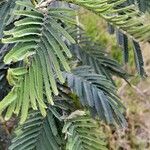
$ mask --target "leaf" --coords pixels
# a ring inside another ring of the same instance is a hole
[[[123,51],[124,62],[125,64],[128,63],[129,58],[129,54],[128,41],[128,37],[123,33],[119,31],[115,33],[118,35],[116,35],[118,40],[118,43],[121,47]]]
[[[92,150],[105,150],[109,149],[107,147],[106,136],[105,138],[104,134],[98,125],[96,121],[87,116],[76,116],[75,118],[67,120],[64,126],[63,131],[66,134],[67,140],[66,150],[79,150],[83,149]]]
[[[64,72],[64,76],[66,79],[68,86],[72,91],[76,93],[79,98],[80,101],[83,106],[89,109],[94,116],[99,116],[99,118],[109,124],[115,124],[115,122],[122,126],[126,126],[126,122],[121,109],[125,109],[124,108],[116,94],[115,88],[113,84],[103,76],[101,75],[96,74],[89,66],[80,66],[82,67],[77,67],[72,73],[68,73]]]
[[[83,0],[85,1],[79,0],[71,0],[73,1],[68,0],[64,0],[62,1],[70,2],[74,4],[78,5],[87,9],[98,15],[104,19],[109,23],[123,31],[133,39],[137,41],[143,41],[148,42],[149,40],[149,36],[143,36],[147,33],[150,33],[149,23],[143,23],[141,18],[144,17],[142,18],[146,17],[139,12],[134,5],[130,5],[126,6],[123,4],[128,1],[124,0],[103,1],[98,0],[96,1]],[[138,36],[135,34],[139,33]],[[142,32],[138,33],[140,32],[138,31],[144,31]],[[133,23],[134,21],[134,25]]]
[[[84,65],[88,65],[92,67],[95,71],[97,74],[101,74],[107,77],[107,79],[112,81],[114,85],[114,83],[112,79],[112,75],[116,75],[126,80],[128,80],[127,79],[129,75],[125,72],[127,71],[123,70],[121,65],[115,60],[111,58],[110,57],[106,51],[104,47],[99,44],[95,42],[93,42],[92,38],[88,37],[82,29],[78,28],[76,28],[75,30],[74,28],[75,33],[73,33],[73,29],[70,29],[70,34],[71,32],[74,37],[79,37],[76,39],[78,42],[78,44],[71,45],[70,48],[73,55],[74,56]],[[125,47],[125,42],[124,45]]]
[[[9,93],[0,103],[0,113],[8,106],[13,102],[16,100],[17,96],[17,94],[14,88],[9,92]]]
[[[65,82],[64,78],[63,78],[61,69],[68,71],[70,71],[70,67],[66,59],[71,57],[71,54],[64,40],[64,39],[71,42],[75,42],[66,30],[62,28],[55,18],[57,15],[60,16],[61,12],[64,12],[63,8],[58,11],[54,9],[53,10],[54,18],[49,10],[46,14],[35,8],[30,4],[25,2],[17,1],[16,6],[28,8],[23,10],[15,10],[14,13],[17,16],[22,18],[14,23],[15,25],[13,28],[4,32],[6,36],[2,40],[3,43],[11,43],[15,46],[5,55],[4,60],[5,63],[8,64],[16,62],[22,62],[19,67],[9,69],[7,77],[9,82],[16,90],[17,96],[14,103],[15,107],[11,108],[12,112],[15,112],[18,116],[21,112],[21,124],[26,120],[28,113],[30,107],[35,110],[39,109],[42,115],[46,117],[46,103],[54,104],[52,96],[54,95],[58,95],[58,91],[56,83],[57,77],[61,83]],[[8,106],[0,109],[0,111],[4,111]],[[43,101],[46,95],[47,101]],[[64,68],[60,68],[61,65]],[[22,100],[19,100],[21,96]],[[9,116],[13,113],[9,113]],[[23,96],[20,95],[22,92]],[[32,77],[34,74],[34,78]]]
[[[133,41],[134,51],[135,61],[138,72],[141,76],[142,77],[146,76],[146,74],[144,70],[144,63],[142,54],[140,46],[136,41]]]
[[[42,149],[46,150],[53,149],[59,150],[60,149],[60,145],[61,139],[57,130],[56,123],[53,115],[51,111],[49,110],[48,110],[46,118],[43,118],[40,113],[41,112],[34,111],[36,112],[30,112],[29,116],[25,123],[17,128],[15,132],[16,132],[16,136],[12,139],[12,143],[10,147],[9,146],[9,150],[21,150],[34,149],[38,150]]]
[[[13,8],[15,4],[15,0],[6,0],[8,1],[4,0],[0,2],[0,40],[3,36],[3,31],[6,25],[7,19],[9,15],[10,11],[11,13],[11,8]]]

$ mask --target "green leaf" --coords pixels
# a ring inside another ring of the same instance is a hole
[[[148,32],[150,35],[150,32],[149,23],[143,23],[142,19],[141,19],[142,17],[146,19],[144,15],[142,15],[140,11],[137,10],[137,7],[136,7],[132,5],[128,6],[123,5],[128,1],[124,0],[121,0],[105,1],[98,0],[96,1],[86,0],[64,0],[62,1],[70,2],[74,4],[78,5],[87,9],[98,15],[104,19],[109,23],[123,31],[129,35],[135,40],[136,38],[136,41],[149,41],[149,37],[143,35],[147,32],[142,32],[138,34],[138,36],[135,35],[139,32],[137,31],[142,31],[144,30]],[[133,25],[133,21],[135,23],[136,21],[136,26],[134,23]],[[142,38],[143,36],[144,38]]]
[[[7,76],[9,82],[16,90],[17,97],[14,103],[15,106],[12,108],[7,105],[1,108],[0,111],[4,111],[7,107],[11,108],[11,113],[7,113],[10,118],[12,112],[18,115],[21,113],[21,124],[26,120],[28,114],[28,110],[31,108],[35,110],[39,109],[44,117],[46,114],[46,103],[54,104],[52,96],[54,95],[58,95],[58,91],[56,83],[58,77],[61,83],[64,83],[65,81],[62,75],[62,72],[60,66],[63,66],[66,71],[70,71],[70,67],[66,59],[71,57],[71,54],[64,40],[69,40],[70,42],[74,42],[73,38],[69,34],[66,30],[62,28],[55,18],[58,14],[58,17],[63,10],[52,12],[56,16],[53,18],[50,11],[47,11],[47,13],[42,13],[42,11],[33,7],[29,4],[25,2],[17,2],[16,6],[22,7],[27,9],[21,10],[15,10],[14,14],[21,18],[14,23],[15,25],[12,29],[5,31],[5,36],[2,40],[3,43],[13,44],[12,49],[5,55],[4,62],[8,64],[16,62],[20,62],[20,67],[11,69],[9,69],[9,73]],[[44,99],[46,95],[47,100]],[[64,51],[66,54],[65,56]],[[23,96],[20,95],[23,94]]]
[[[66,79],[68,86],[69,87],[70,87],[72,91],[76,93],[79,98],[80,101],[83,106],[89,109],[94,116],[99,116],[99,118],[103,120],[109,124],[113,124],[117,123],[122,126],[126,126],[126,122],[121,109],[125,110],[124,109],[124,108],[116,94],[116,91],[114,85],[108,80],[104,76],[96,74],[89,66],[81,66],[74,69],[72,73],[68,73],[64,72],[64,76]]]
[[[54,117],[51,111],[49,110],[48,109],[47,116],[48,117],[43,118],[40,114],[39,112],[30,112],[28,119],[25,123],[17,128],[15,132],[16,134],[14,138],[12,140],[12,144],[10,145],[9,150],[23,150],[34,149],[39,150],[43,149],[44,150],[48,150],[49,148],[58,150],[60,149],[60,145],[61,139],[59,134],[57,130],[56,123],[54,119]]]
[[[83,149],[92,150],[106,150],[108,149],[107,146],[106,138],[103,133],[103,137],[102,135],[102,131],[98,125],[95,120],[94,120],[89,117],[87,119],[87,116],[76,116],[75,118],[67,120],[65,124],[63,129],[63,133],[65,133],[67,137],[67,141],[66,150],[79,150]],[[75,120],[79,118],[81,120]],[[85,117],[85,121],[84,119]]]
[[[15,89],[14,87],[2,101],[0,101],[0,113],[8,106],[17,99],[17,91],[16,93]]]

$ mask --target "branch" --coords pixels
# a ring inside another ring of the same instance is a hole
[[[127,1],[125,0],[117,0],[109,2],[110,1],[102,0],[98,0],[94,1],[88,0],[61,0],[59,1],[64,1],[78,5],[87,9],[98,15],[114,26],[133,39],[138,42],[146,42],[150,41],[150,24],[145,21],[145,15],[142,15],[139,10],[135,7],[135,5],[124,6],[123,4]]]

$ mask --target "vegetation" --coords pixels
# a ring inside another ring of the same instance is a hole
[[[127,121],[125,117],[126,110],[117,94],[116,82],[114,80],[114,76],[122,78],[127,81],[130,76],[115,59],[112,59],[108,54],[105,45],[105,37],[102,37],[102,42],[98,43],[93,38],[88,36],[82,27],[75,12],[77,8],[73,4],[80,6],[103,18],[108,24],[111,35],[116,31],[118,42],[123,51],[124,62],[128,64],[129,58],[129,51],[128,42],[134,56],[135,64],[138,72],[141,77],[146,77],[141,50],[139,42],[150,42],[150,24],[146,19],[147,15],[141,12],[148,11],[149,5],[149,1],[144,1],[141,3],[134,3],[133,1],[119,0],[109,0],[111,1],[99,0],[94,1],[88,0],[75,0],[53,1],[49,0],[40,2],[27,0],[23,2],[14,0],[8,1],[2,0],[0,3],[0,12],[1,26],[0,31],[1,35],[0,64],[0,85],[1,95],[0,110],[2,118],[7,121],[12,118],[17,118],[17,127],[12,137],[11,143],[8,149],[13,150],[24,150],[33,149],[46,150],[50,149],[53,150],[64,149],[71,150],[90,149],[88,150],[110,149],[108,137],[103,127],[107,124],[115,131],[118,126],[122,128],[127,127]],[[139,11],[136,4],[139,4]]]
[[[141,79],[138,75],[134,75],[136,74],[136,69],[134,63],[134,56],[133,51],[131,45],[129,48],[129,55],[130,53],[128,65],[125,65],[126,71],[127,69],[129,73],[135,76],[131,76],[129,80],[132,85],[132,87],[122,80],[118,78],[114,78],[114,82],[115,81],[118,88],[118,94],[121,98],[122,101],[126,108],[126,118],[128,123],[128,127],[124,129],[124,128],[119,130],[115,130],[106,125],[100,125],[103,127],[103,131],[107,137],[109,149],[114,150],[121,150],[119,149],[128,150],[140,150],[142,149],[147,150],[150,148],[149,137],[149,133],[150,127],[148,121],[149,123],[149,112],[150,114],[149,105],[150,100],[149,95],[149,84],[150,78],[148,77],[145,79],[141,80]],[[84,28],[87,34],[95,41],[107,47],[107,51],[111,54],[114,59],[118,61],[122,64],[123,62],[122,48],[117,44],[117,40],[114,35],[110,36],[108,32],[107,23],[101,19],[97,16],[95,15],[93,18],[93,14],[89,12],[82,9],[80,9],[79,12],[79,18],[80,22],[84,25]],[[142,50],[145,64],[146,72],[149,76],[150,71],[149,70],[150,67],[148,61],[149,63],[149,47],[144,44]]]

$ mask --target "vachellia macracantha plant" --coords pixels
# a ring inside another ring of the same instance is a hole
[[[4,117],[5,120],[9,120],[14,115],[19,116],[19,126],[16,130],[16,134],[9,149],[14,150],[42,149],[43,150],[57,150],[61,149],[74,150],[87,149],[92,150],[107,149],[107,143],[106,138],[103,134],[99,124],[99,119],[110,125],[119,125],[123,127],[127,125],[125,117],[125,109],[117,95],[117,89],[112,77],[116,75],[126,80],[129,76],[118,62],[114,60],[105,52],[105,48],[98,44],[93,42],[91,38],[87,37],[83,30],[78,26],[75,18],[76,14],[75,11],[79,8],[74,5],[82,7],[96,14],[106,20],[113,28],[121,33],[118,43],[126,50],[126,40],[129,39],[133,43],[133,47],[135,58],[135,62],[139,73],[143,78],[145,75],[144,64],[140,47],[139,42],[150,42],[150,24],[144,20],[145,14],[140,12],[134,4],[130,5],[127,0],[80,0],[46,1],[24,0],[26,1],[6,0],[0,1],[0,28],[1,48],[0,53],[2,54],[0,68],[3,72],[0,75],[0,82],[8,87],[7,93],[0,102],[0,112]],[[128,60],[127,51],[124,50],[125,60]],[[69,4],[70,8],[65,6]],[[4,89],[2,85],[0,89]]]

